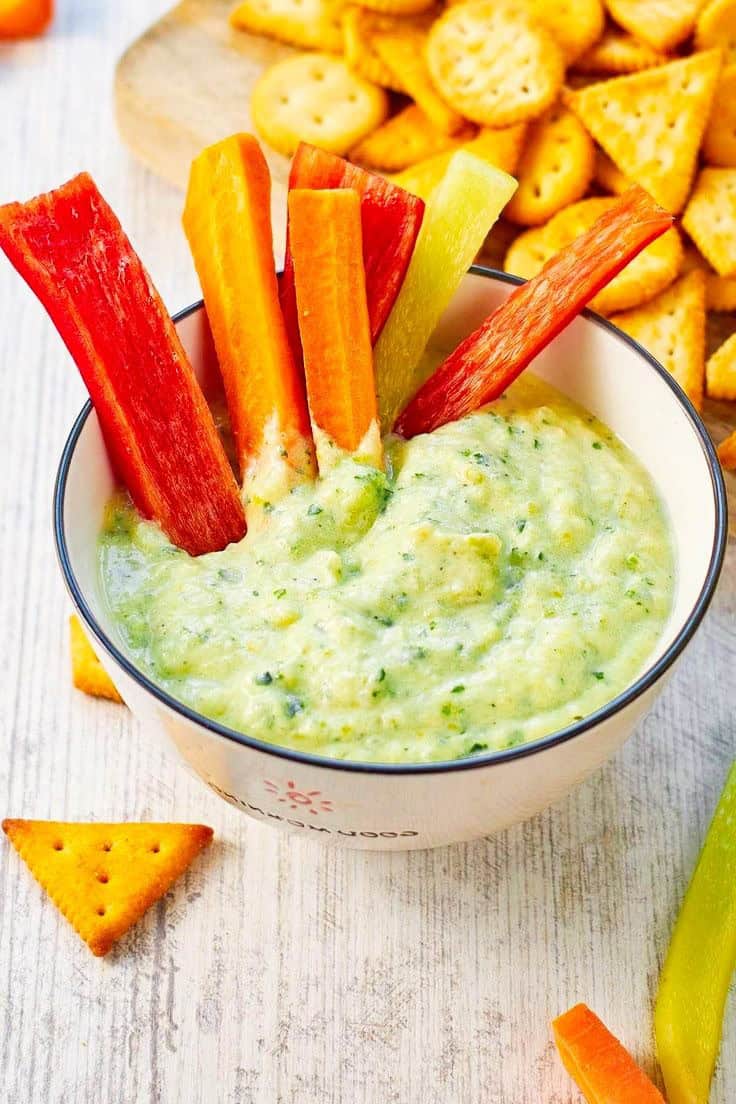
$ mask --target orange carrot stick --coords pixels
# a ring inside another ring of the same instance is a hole
[[[53,0],[0,0],[0,38],[20,38],[33,37],[41,34],[47,27],[53,16]]]
[[[344,450],[354,453],[362,446],[375,462],[380,463],[380,441],[377,428],[377,411],[370,329],[362,248],[360,197],[353,189],[316,190],[296,189],[288,193],[290,242],[293,260],[299,329],[303,348],[310,415],[313,425]],[[375,435],[372,443],[366,438],[372,429]]]
[[[270,175],[258,142],[249,134],[237,134],[207,148],[192,163],[183,222],[201,285],[223,378],[241,473],[249,497],[265,493],[259,477],[278,478],[288,486],[314,474],[313,452],[303,378],[294,365],[279,304],[277,282],[274,265],[270,209]]]
[[[608,1030],[596,1015],[585,1004],[578,1004],[552,1023],[554,1037],[564,1066],[581,1090],[590,1104],[666,1104],[661,1094],[621,1044]]]

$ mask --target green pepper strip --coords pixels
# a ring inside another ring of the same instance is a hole
[[[720,1046],[724,1009],[731,977],[736,966],[736,762],[731,769],[678,917],[661,977],[655,1012],[655,1030],[658,1054],[670,1104],[707,1104],[714,1069]]]

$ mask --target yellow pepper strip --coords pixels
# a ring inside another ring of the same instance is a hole
[[[655,1030],[658,1054],[665,1082],[669,1104],[707,1104],[714,1067],[720,1046],[724,1008],[730,982],[736,963],[736,762],[731,769],[678,917],[661,977],[655,1012]]]

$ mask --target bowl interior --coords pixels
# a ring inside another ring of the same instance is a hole
[[[711,471],[712,448],[708,454],[691,408],[681,401],[680,393],[666,372],[659,371],[641,350],[608,324],[583,316],[577,319],[534,361],[533,371],[594,413],[627,443],[652,475],[668,511],[673,533],[677,565],[677,581],[672,613],[656,649],[644,667],[649,668],[666,652],[688,621],[712,568],[719,537],[718,477]],[[91,610],[104,632],[119,646],[121,638],[102,600],[98,581],[96,547],[105,505],[114,489],[114,479],[95,412],[85,422],[70,459],[63,505],[63,519],[71,568]],[[513,284],[475,271],[467,276],[437,330],[434,344],[448,351],[479,324],[489,312],[512,292]],[[206,383],[212,379],[213,355],[205,311],[197,308],[182,316],[176,326],[199,377]]]

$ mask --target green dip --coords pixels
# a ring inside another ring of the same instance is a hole
[[[240,544],[195,559],[170,544],[156,524],[142,520],[125,498],[117,497],[108,509],[99,549],[101,587],[126,652],[157,684],[194,709],[224,724],[269,742],[342,759],[417,763],[461,757],[535,740],[600,708],[640,675],[669,615],[673,589],[673,555],[667,520],[649,475],[608,427],[529,374],[491,407],[408,442],[386,439],[386,474],[343,455],[317,483],[301,485],[266,509]]]

